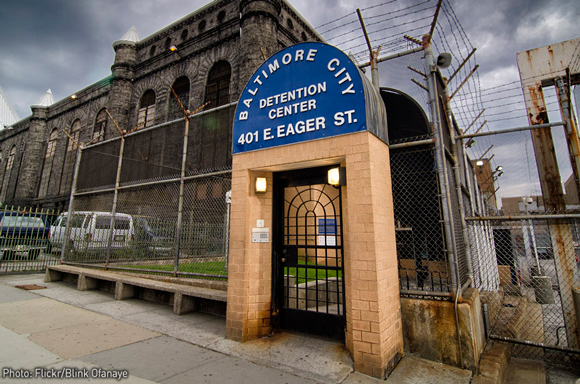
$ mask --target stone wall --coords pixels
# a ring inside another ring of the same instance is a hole
[[[73,124],[78,118],[81,128],[79,141],[86,145],[92,141],[98,113],[106,107],[121,129],[128,132],[137,126],[140,100],[147,89],[155,92],[155,124],[163,124],[169,120],[169,105],[173,98],[169,85],[184,75],[190,80],[189,103],[186,107],[192,112],[204,104],[208,74],[218,61],[227,61],[231,67],[229,98],[230,102],[238,99],[247,81],[264,59],[262,53],[270,55],[287,46],[306,40],[319,40],[318,34],[283,0],[220,0],[214,1],[139,42],[123,41],[114,42],[115,57],[110,76],[80,91],[45,108],[36,109],[32,116],[16,123],[12,129],[0,131],[0,149],[2,156],[0,167],[0,200],[8,204],[19,204],[65,209],[69,198],[76,152],[69,150],[68,138],[62,130],[70,131]],[[219,129],[194,127],[190,141],[190,153],[197,154],[193,167],[197,169],[231,164],[231,130],[233,119],[232,114],[225,120],[219,118]],[[180,155],[182,144],[177,145],[183,135],[163,137],[163,129],[141,137],[143,148],[138,149],[155,153],[168,147],[180,147],[167,158],[162,157],[158,167],[138,167],[138,176],[145,178],[157,177],[165,162],[171,166]],[[112,162],[99,160],[91,164],[83,157],[84,172],[93,172],[104,166],[112,167]],[[54,129],[59,130],[54,156],[46,156],[49,137]],[[104,140],[119,137],[119,132],[108,118]],[[10,150],[15,144],[17,149],[10,175],[5,175],[6,163]],[[214,154],[209,158],[200,154],[205,152]],[[173,52],[168,49],[173,44],[178,50]],[[141,156],[132,156],[137,161]]]

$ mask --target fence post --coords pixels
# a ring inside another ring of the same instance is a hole
[[[117,206],[118,194],[119,187],[122,167],[122,162],[124,154],[125,138],[124,134],[121,132],[121,142],[120,146],[118,164],[116,176],[112,209],[111,213],[110,230],[108,234],[105,269],[108,269],[110,259],[112,243],[115,226],[115,218]]]
[[[224,271],[228,271],[229,251],[229,233],[230,221],[231,199],[231,190],[226,193],[225,199],[227,208],[226,213],[224,235],[224,256],[225,262]]]
[[[180,249],[181,232],[183,209],[184,189],[185,170],[187,159],[188,144],[189,126],[189,115],[186,114],[185,119],[184,140],[183,147],[182,162],[180,178],[180,187],[178,207],[178,211],[176,231],[175,250],[174,271],[174,276],[177,276],[178,268],[179,265]]]
[[[465,207],[463,201],[463,194],[461,186],[461,179],[459,165],[458,147],[460,146],[462,152],[464,153],[465,149],[463,139],[456,139],[453,115],[450,103],[449,89],[447,81],[444,88],[447,123],[450,131],[451,150],[454,163],[453,167],[456,192],[457,197],[462,235],[465,251],[465,263],[467,271],[469,286],[473,286],[473,276],[469,242],[467,230],[467,225],[465,221]],[[461,277],[458,269],[458,285],[461,286]],[[459,256],[456,247],[456,262],[458,268],[458,258]],[[467,162],[463,166],[468,167]]]
[[[69,241],[71,228],[70,227],[70,222],[72,215],[74,211],[74,198],[76,191],[79,171],[82,154],[83,147],[78,144],[77,151],[77,155],[74,170],[70,196],[69,202],[68,213],[66,224],[65,231],[61,253],[61,257],[60,261],[61,265],[64,262],[66,251]]]
[[[560,76],[556,80],[557,95],[562,119],[565,124],[565,130],[572,168],[575,180],[575,184],[577,196],[580,196],[580,140],[575,121],[576,121],[572,107],[571,109],[570,90],[569,85],[565,83]]]
[[[430,37],[427,35],[423,37],[423,45],[425,53],[425,70],[428,76],[429,105],[430,105],[431,122],[433,129],[433,134],[437,141],[435,145],[436,151],[435,159],[441,196],[441,206],[443,217],[445,232],[445,242],[449,268],[451,279],[451,291],[456,294],[458,286],[455,256],[455,246],[450,204],[449,183],[446,166],[444,142],[441,121],[437,92],[437,70],[430,41]]]

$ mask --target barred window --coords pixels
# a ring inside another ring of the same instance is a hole
[[[93,132],[93,135],[92,139],[96,142],[103,141],[105,137],[108,117],[105,109],[102,109],[97,115]]]
[[[49,139],[49,140],[45,157],[48,158],[54,156],[58,137],[58,132],[57,128],[54,128],[51,132]]]
[[[206,93],[205,102],[210,102],[207,108],[214,108],[229,103],[230,97],[229,93],[231,74],[231,67],[229,63],[225,61],[218,61],[213,67],[209,73],[206,89]]]
[[[173,90],[186,110],[189,109],[189,99],[190,83],[187,77],[184,76],[177,79],[172,85]],[[170,89],[169,97],[168,120],[172,120],[184,117],[182,109],[174,95]]]
[[[143,95],[141,99],[138,114],[138,119],[137,124],[142,126],[147,127],[154,125],[155,115],[155,102],[156,98],[155,94],[153,90],[147,90]]]
[[[67,151],[72,151],[76,149],[76,145],[75,142],[79,144],[80,133],[81,127],[80,120],[78,119],[74,121],[74,122],[71,129],[70,135],[74,141],[69,138],[68,142]]]

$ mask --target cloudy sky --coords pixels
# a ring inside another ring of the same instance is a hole
[[[30,115],[30,108],[50,87],[57,101],[109,75],[114,53],[111,44],[134,25],[141,39],[207,4],[206,0],[26,0],[3,2],[0,17],[0,85],[9,101],[21,118]],[[493,89],[487,94],[488,100],[498,91],[511,89],[517,95],[519,77],[516,65],[516,53],[549,44],[579,37],[580,3],[576,0],[444,0],[452,6],[447,8],[447,16],[453,16],[451,23],[457,22],[466,34],[457,38],[458,44],[477,48],[476,59],[479,66],[477,81],[483,92],[482,98],[486,101],[486,89]],[[356,19],[356,7],[363,9],[363,15],[370,25],[376,18],[397,16],[389,10],[409,9],[405,15],[423,8],[428,14],[436,4],[435,0],[305,0],[290,0],[296,9],[328,39],[342,29],[324,32]],[[526,121],[496,119],[496,123],[504,127],[526,125]],[[428,29],[413,31],[415,37],[427,33]],[[329,42],[341,48],[339,38]],[[381,33],[372,36],[378,41],[381,37]],[[345,16],[332,24],[326,24]],[[421,25],[417,20],[413,25]]]

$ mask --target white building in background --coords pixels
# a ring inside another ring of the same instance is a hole
[[[19,116],[9,103],[1,87],[0,88],[0,131],[20,120]]]

